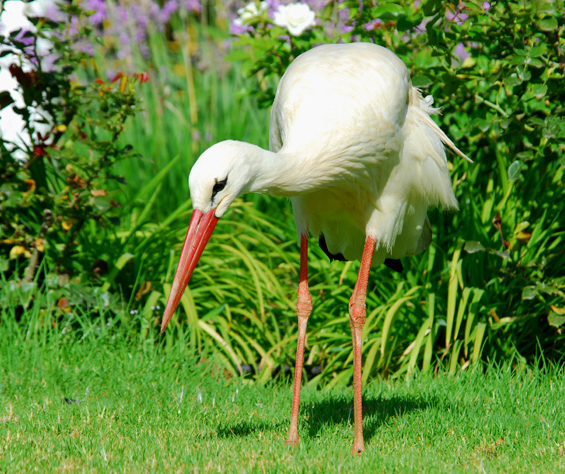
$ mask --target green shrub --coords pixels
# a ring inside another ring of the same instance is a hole
[[[316,11],[319,23],[294,37],[268,19],[268,10],[247,21],[253,28],[241,33],[230,48],[235,68],[226,71],[219,60],[225,36],[205,23],[204,15],[185,19],[173,17],[166,36],[156,31],[148,31],[148,56],[132,53],[137,70],[150,70],[151,86],[140,90],[146,111],[133,118],[120,140],[112,144],[121,150],[130,141],[144,160],[112,160],[113,173],[125,175],[128,185],[122,187],[124,207],[110,209],[120,220],[112,230],[101,226],[103,219],[88,217],[70,249],[74,253],[75,271],[87,270],[95,256],[109,263],[109,272],[91,283],[100,286],[87,294],[78,287],[61,292],[52,276],[45,279],[43,290],[49,296],[37,300],[47,306],[67,295],[70,305],[64,320],[88,305],[118,314],[130,332],[140,330],[140,339],[157,340],[160,318],[191,211],[186,182],[189,167],[204,148],[227,137],[267,145],[267,110],[257,110],[255,100],[266,106],[271,104],[276,84],[292,58],[321,42],[368,40],[391,48],[410,68],[414,84],[432,94],[442,109],[441,126],[475,162],[472,165],[454,159],[452,176],[461,211],[447,215],[431,212],[434,240],[427,253],[404,260],[405,275],[391,275],[386,268],[372,270],[364,341],[364,377],[377,374],[404,375],[418,370],[447,370],[453,372],[488,359],[535,363],[541,349],[547,359],[559,360],[564,354],[563,168],[564,108],[563,85],[564,29],[561,2],[329,2],[323,11]],[[164,337],[164,345],[181,338],[202,354],[214,347],[219,361],[234,374],[236,364],[261,365],[260,379],[265,380],[278,365],[294,364],[296,321],[294,307],[299,256],[289,203],[265,196],[244,196],[220,223],[192,278],[180,309]],[[351,336],[347,322],[347,305],[356,277],[356,262],[330,264],[313,241],[310,247],[310,282],[315,306],[307,328],[307,364],[321,365],[324,370],[310,383],[347,384],[351,377]],[[97,51],[94,70],[118,69],[111,53],[119,42]],[[30,304],[30,290],[23,285],[11,292],[11,282],[4,286],[4,300],[19,291],[23,307]],[[42,214],[34,214],[35,232],[19,245],[31,253],[43,220]],[[85,151],[90,145],[71,138],[72,120],[61,141]],[[59,227],[52,237],[61,249],[70,234]],[[24,268],[30,262],[22,256],[9,262],[11,273],[18,262]],[[108,189],[107,199],[116,186],[93,183],[92,189]],[[15,244],[3,244],[4,258]],[[215,58],[202,66],[201,58]],[[21,194],[29,187],[20,183]],[[83,317],[98,317],[98,311]]]
[[[24,102],[23,107],[14,107],[14,111],[24,120],[22,135],[30,137],[26,143],[11,143],[0,137],[0,210],[2,217],[0,228],[0,267],[7,279],[23,276],[16,270],[25,268],[24,281],[31,282],[42,259],[46,258],[46,266],[60,275],[74,276],[85,274],[91,278],[105,272],[107,263],[100,259],[105,232],[119,219],[121,206],[116,196],[116,182],[124,182],[123,178],[115,175],[114,166],[117,161],[137,156],[130,145],[121,145],[119,138],[123,131],[125,121],[139,110],[134,83],[147,81],[146,73],[129,77],[120,73],[110,81],[97,79],[84,85],[72,80],[72,75],[90,56],[76,49],[77,44],[93,41],[91,29],[87,25],[85,13],[77,6],[63,6],[61,12],[65,19],[58,22],[44,18],[33,19],[37,31],[18,30],[0,38],[3,54],[12,54],[15,60],[9,69],[16,80]],[[38,43],[41,39],[52,44],[48,57],[38,57]],[[14,100],[9,91],[1,91],[2,107],[9,106]]]
[[[366,334],[370,361],[379,352],[375,365],[386,371],[390,364],[401,371],[413,371],[417,364],[426,370],[434,360],[448,357],[451,370],[482,358],[520,356],[532,361],[539,351],[558,359],[563,356],[565,260],[563,219],[565,151],[564,62],[565,31],[562,2],[437,2],[330,2],[324,10],[317,12],[318,23],[296,35],[275,23],[269,10],[260,9],[245,20],[247,28],[239,33],[232,59],[240,62],[247,73],[258,81],[251,90],[265,106],[272,102],[277,82],[290,62],[301,53],[320,43],[343,41],[369,41],[388,47],[401,57],[410,69],[414,85],[431,93],[442,110],[441,124],[462,150],[476,161],[471,165],[454,160],[452,175],[461,212],[444,217],[436,215],[435,244],[445,255],[412,258],[406,273],[410,285],[396,296],[419,302],[413,316],[397,317],[395,312],[382,316],[382,321]],[[451,266],[448,279],[442,275]],[[375,280],[385,278],[379,271]]]

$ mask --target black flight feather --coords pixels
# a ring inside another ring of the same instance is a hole
[[[337,254],[332,254],[328,249],[326,241],[324,235],[320,233],[319,241],[319,245],[321,249],[328,257],[332,261],[336,260],[339,261],[348,261],[341,253]],[[399,273],[403,273],[403,267],[401,261],[398,259],[392,259],[386,258],[384,264],[390,269]]]
[[[331,262],[335,260],[339,261],[347,261],[345,257],[341,253],[337,254],[333,254],[329,252],[325,238],[323,234],[320,234],[319,239],[319,245],[322,251],[327,255]]]

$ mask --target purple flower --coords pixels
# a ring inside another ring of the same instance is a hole
[[[377,29],[381,27],[383,23],[381,19],[377,18],[378,19],[374,19],[364,25],[364,29],[367,31],[371,31],[375,29]]]
[[[178,4],[177,0],[167,0],[163,6],[160,13],[159,18],[160,22],[164,25],[168,24],[169,21],[172,14],[178,10]]]
[[[338,15],[338,20],[341,22],[348,22],[350,13],[349,9],[345,8],[344,9],[340,9]]]
[[[280,0],[266,0],[268,14],[270,18],[274,18],[274,13],[278,10],[279,6],[283,5],[283,2]]]
[[[184,0],[183,5],[186,10],[193,12],[199,12],[202,10],[202,6],[200,0]]]
[[[90,41],[85,39],[79,39],[73,43],[73,50],[83,53],[87,54],[90,56],[94,56],[94,48]]]
[[[307,3],[314,11],[319,10],[323,10],[325,7],[327,2],[324,0],[306,0],[305,3]]]
[[[465,47],[463,43],[458,43],[455,48],[453,52],[453,55],[458,58],[461,63],[463,63],[467,58],[471,56],[471,55],[465,48]]]
[[[46,55],[41,58],[41,62],[42,70],[45,72],[52,72],[56,70],[57,70],[57,61],[59,60],[59,56],[55,53],[51,53]]]
[[[89,18],[90,23],[95,26],[101,24],[105,20],[107,12],[106,11],[106,5],[104,0],[87,0],[87,6],[88,10],[95,11]]]
[[[445,16],[446,19],[450,21],[453,20],[458,24],[460,25],[464,23],[467,19],[468,17],[469,16],[462,12],[462,7],[460,4],[455,11],[455,12],[448,11]]]
[[[46,10],[45,15],[45,17],[55,23],[61,23],[65,22],[67,18],[65,14],[61,11],[57,4],[53,5],[49,5]]]
[[[30,29],[23,27],[19,32],[14,38],[14,40],[23,44],[26,46],[31,46],[34,42],[34,38],[33,33]]]
[[[230,34],[235,35],[241,35],[251,30],[251,27],[248,25],[236,23],[235,21],[232,21],[229,26],[229,28]]]
[[[122,7],[117,7],[116,10],[118,14],[118,21],[123,22],[127,22],[128,20],[128,12],[126,8]]]
[[[482,6],[485,11],[489,11],[491,7],[491,4],[488,2],[483,2]]]
[[[68,26],[68,34],[71,36],[76,36],[79,34],[80,26],[79,20],[77,16],[72,16],[71,20]]]
[[[414,31],[415,36],[421,35],[426,33],[426,25],[433,19],[430,17],[425,17],[419,25],[415,27],[413,31]]]

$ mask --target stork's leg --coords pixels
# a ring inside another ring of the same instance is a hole
[[[352,454],[359,454],[365,450],[364,446],[362,422],[362,335],[366,317],[366,299],[368,280],[375,244],[374,238],[368,236],[366,240],[358,276],[355,286],[354,291],[349,304],[349,316],[352,335],[354,355],[354,423],[355,430],[354,441],[352,449]]]
[[[301,238],[300,265],[300,278],[299,282],[297,304],[298,326],[298,339],[294,380],[294,388],[290,428],[286,444],[294,446],[298,446],[299,439],[298,432],[298,426],[299,404],[301,383],[303,367],[303,358],[306,330],[308,318],[312,309],[312,299],[308,287],[307,264],[307,257],[308,246],[307,233],[302,233]]]

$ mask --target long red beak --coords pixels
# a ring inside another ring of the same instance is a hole
[[[171,290],[165,310],[161,327],[161,333],[164,332],[170,320],[178,305],[184,291],[203,251],[211,236],[218,220],[215,216],[215,208],[206,213],[196,210],[193,211],[190,223],[181,253]]]

